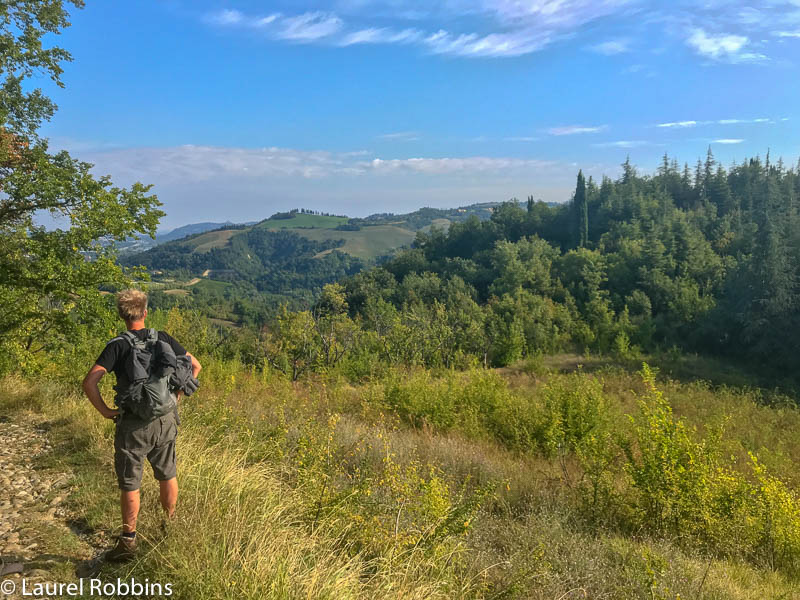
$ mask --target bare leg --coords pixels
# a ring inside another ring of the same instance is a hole
[[[178,489],[177,478],[173,478],[168,480],[159,482],[160,488],[160,502],[163,509],[166,513],[168,518],[172,518],[174,514],[176,506],[178,494]]]
[[[138,489],[134,491],[121,491],[121,508],[123,527],[123,532],[128,533],[135,532],[137,519],[140,506],[140,493]]]

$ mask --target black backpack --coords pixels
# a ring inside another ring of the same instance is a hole
[[[116,386],[116,404],[125,413],[130,413],[148,422],[176,410],[176,400],[173,383],[177,367],[177,359],[170,345],[158,339],[158,332],[149,328],[147,338],[143,341],[128,330],[117,338],[126,340],[131,346],[125,367],[129,384],[125,387]]]

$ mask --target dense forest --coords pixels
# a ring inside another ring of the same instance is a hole
[[[576,350],[627,357],[671,349],[739,359],[791,373],[799,364],[793,348],[799,332],[800,235],[797,200],[800,188],[797,170],[758,156],[725,169],[710,152],[692,169],[666,156],[654,174],[640,174],[628,159],[616,181],[605,176],[599,183],[579,173],[572,201],[561,204],[516,201],[446,210],[424,209],[408,215],[378,215],[346,224],[361,227],[400,221],[420,226],[413,245],[376,267],[338,250],[340,240],[314,241],[290,231],[255,228],[231,237],[229,244],[198,253],[189,242],[173,242],[124,259],[126,263],[188,276],[213,268],[213,278],[233,285],[226,288],[197,285],[189,298],[153,294],[154,307],[191,306],[209,315],[232,319],[256,333],[243,354],[259,359],[269,339],[287,332],[279,308],[281,303],[318,321],[333,302],[337,316],[359,334],[341,336],[339,361],[358,354],[378,357],[386,362],[438,366],[466,365],[475,360],[490,366],[506,366],[524,357]],[[325,367],[318,354],[319,344],[305,344],[307,368]],[[435,221],[446,216],[449,228],[437,227]],[[325,284],[340,283],[323,293]]]
[[[800,328],[800,229],[797,222],[800,179],[796,170],[769,159],[754,158],[726,169],[716,162],[711,151],[692,171],[665,156],[655,175],[640,175],[628,160],[617,181],[606,177],[598,183],[579,174],[572,202],[552,207],[530,199],[525,210],[516,200],[497,207],[487,221],[471,218],[448,229],[418,234],[414,247],[374,270],[361,273],[344,282],[350,314],[360,316],[372,331],[385,331],[391,322],[426,322],[445,339],[425,362],[448,362],[448,355],[460,352],[481,356],[494,365],[506,365],[528,354],[555,352],[572,347],[623,354],[635,350],[673,347],[768,362],[777,367],[794,368],[800,364],[795,350]]]

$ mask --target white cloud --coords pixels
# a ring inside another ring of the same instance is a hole
[[[282,27],[278,34],[278,37],[289,40],[304,42],[309,42],[327,38],[339,32],[343,26],[342,20],[338,17],[329,13],[319,12],[309,12],[298,16],[285,18],[280,21]]]
[[[581,134],[599,133],[608,129],[608,125],[594,126],[571,125],[573,126],[568,126],[554,127],[547,130],[550,135],[559,136]]]
[[[622,39],[617,40],[611,40],[594,45],[589,47],[590,50],[608,56],[625,53],[630,51],[630,40]]]
[[[600,147],[632,148],[635,148],[644,146],[651,145],[651,142],[646,141],[634,140],[622,140],[618,141],[594,144],[595,146]]]
[[[400,31],[394,32],[387,36],[386,41],[388,43],[407,43],[419,40],[422,36],[421,32],[415,29],[405,29]]]
[[[637,14],[643,24],[661,23],[680,31],[684,41],[699,55],[711,61],[734,63],[759,63],[769,60],[762,52],[769,44],[763,39],[770,36],[773,43],[789,38],[800,37],[800,3],[796,0],[753,0],[743,7],[735,0],[708,0],[698,3],[681,0],[666,7],[649,6],[641,0],[445,0],[433,3],[428,0],[335,0],[325,4],[331,12],[262,16],[248,15],[236,10],[218,11],[206,17],[206,22],[219,26],[269,29],[268,37],[303,42],[324,42],[336,46],[348,46],[360,44],[413,44],[431,53],[468,57],[513,57],[537,52],[555,42],[573,37],[588,25],[607,17]],[[634,40],[620,37],[589,46],[589,50],[606,55],[629,53]],[[403,22],[425,23],[427,28],[400,28]],[[668,51],[662,45],[658,51]]]
[[[279,14],[275,14],[257,19],[252,23],[256,27],[264,27],[269,25],[274,22],[279,18]]]
[[[345,46],[368,43],[379,43],[385,40],[386,32],[386,28],[369,28],[356,31],[346,35],[340,42],[340,46]]]
[[[747,36],[732,34],[709,34],[703,29],[697,28],[692,30],[691,34],[686,40],[688,45],[701,55],[719,61],[726,61],[734,63],[745,62],[758,62],[768,59],[765,55],[744,50],[751,44]]]
[[[533,142],[538,141],[542,138],[537,137],[527,136],[516,136],[512,137],[508,137],[504,138],[504,141],[517,142]]]
[[[731,144],[739,144],[745,141],[744,139],[724,138],[723,139],[719,139],[713,140],[713,143],[730,145]]]
[[[207,180],[224,177],[290,177],[313,178],[322,177],[335,172],[342,172],[348,167],[347,158],[324,151],[303,151],[273,147],[252,149],[191,145],[159,148],[131,148],[93,154],[90,158],[101,167],[115,173],[135,174],[137,178],[176,181]]]
[[[674,122],[668,122],[657,124],[656,127],[663,128],[688,128],[697,126],[718,124],[721,125],[744,124],[753,124],[774,123],[773,119],[762,117],[763,118],[743,119],[730,119],[708,120],[701,121],[693,120],[689,120]]]
[[[378,137],[379,139],[401,141],[415,141],[420,139],[420,133],[413,131],[408,131],[404,132],[398,132],[383,134]]]
[[[529,24],[539,24],[551,27],[573,27],[618,11],[623,8],[634,3],[629,0],[474,0],[463,2],[454,2],[453,6],[475,4],[485,12],[493,15],[497,20],[508,25],[521,22]]]
[[[715,59],[736,54],[749,43],[748,37],[736,35],[710,35],[701,29],[695,29],[686,41],[700,53]]]
[[[694,120],[685,120],[687,121],[671,122],[661,123],[656,125],[657,127],[662,128],[684,128],[693,127],[699,124]]]
[[[548,32],[525,30],[509,33],[494,33],[482,36],[474,33],[464,34],[454,34],[444,30],[440,30],[423,38],[423,44],[434,53],[441,54],[448,54],[467,57],[508,57],[524,55],[539,50],[553,40]]]
[[[368,168],[377,173],[390,173],[398,171],[408,171],[421,173],[442,175],[465,172],[498,172],[522,169],[540,169],[556,166],[555,162],[530,159],[478,157],[468,157],[466,158],[414,158],[385,160],[378,158],[374,159],[368,163],[360,163],[364,168]]]
[[[755,118],[753,119],[722,119],[717,121],[718,124],[726,125],[729,124],[748,124],[769,123],[773,122],[772,119],[766,118]]]
[[[414,43],[433,53],[469,57],[512,57],[536,52],[556,40],[569,36],[585,24],[618,11],[637,0],[534,0],[522,2],[518,0],[451,0],[432,7],[429,3],[410,1],[402,4],[393,0],[340,0],[337,7],[358,17],[360,22],[382,16],[382,26],[388,18],[402,19],[426,17],[432,22],[450,23],[468,16],[484,21],[481,25],[482,33],[453,31],[446,29],[427,31],[366,25],[355,28],[334,13],[312,12],[294,16],[249,17],[237,11],[223,11],[207,17],[206,21],[220,26],[261,27],[271,26],[273,38],[305,42],[330,41],[339,46],[362,44],[397,44]],[[621,40],[615,48],[609,45],[598,50],[612,53],[621,51]]]
[[[227,9],[207,15],[206,21],[213,24],[224,26],[236,25],[242,23],[245,19],[243,14],[236,10]]]
[[[365,161],[365,151],[338,153],[319,151],[307,151],[276,147],[260,148],[235,148],[211,146],[185,145],[176,147],[154,148],[147,147],[105,150],[85,153],[86,159],[95,163],[100,170],[136,180],[155,181],[172,184],[214,180],[245,179],[289,179],[312,180],[335,176],[361,176],[371,174],[388,174],[398,172],[412,172],[430,175],[446,175],[456,173],[491,173],[500,175],[511,171],[543,169],[558,166],[555,162],[542,160],[498,157],[444,157],[438,158],[422,157],[391,159],[376,158]]]

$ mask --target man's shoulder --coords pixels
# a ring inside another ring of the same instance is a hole
[[[165,331],[161,330],[157,330],[157,335],[159,340],[169,342],[174,341],[178,341],[175,338]]]
[[[179,342],[172,336],[168,333],[160,330],[158,332],[158,339],[163,342],[167,343],[172,348],[176,355],[183,355],[187,353],[187,351],[181,343]]]
[[[105,347],[96,361],[96,364],[105,368],[107,372],[115,371],[120,361],[121,357],[125,356],[129,343],[123,338],[118,336],[108,341]]]
[[[106,344],[106,347],[110,347],[116,345],[128,345],[128,342],[122,334],[120,334],[110,339]]]

